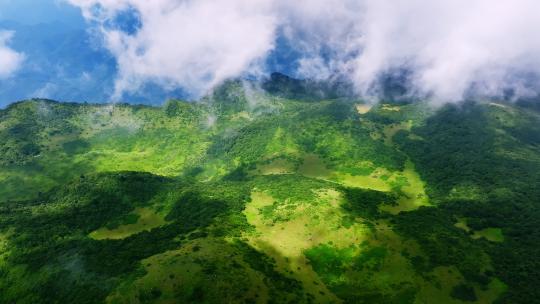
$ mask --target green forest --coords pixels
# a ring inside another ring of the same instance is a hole
[[[196,102],[170,100],[160,107],[123,104],[62,103],[38,98],[15,103],[0,111],[0,303],[443,303],[535,303],[540,295],[540,112],[525,105],[483,99],[439,106],[420,101],[370,103],[365,100],[339,94],[341,88],[299,81],[275,74],[262,88],[245,81],[230,80]]]

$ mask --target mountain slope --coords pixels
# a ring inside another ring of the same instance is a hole
[[[38,99],[14,104],[0,112],[0,279],[0,302],[157,303],[287,302],[302,303],[530,303],[539,296],[539,231],[540,135],[538,114],[509,104],[482,102],[433,108],[423,103],[368,105],[350,98],[332,99],[316,98],[309,94],[317,84],[286,86],[280,89],[282,78],[279,83],[265,85],[276,90],[265,91],[248,82],[230,81],[197,103],[170,101],[162,107],[118,105],[67,104]]]

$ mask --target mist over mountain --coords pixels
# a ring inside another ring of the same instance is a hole
[[[539,6],[535,1],[529,0],[491,2],[482,0],[470,6],[467,2],[443,1],[438,3],[412,0],[397,4],[386,1],[348,0],[330,5],[325,1],[312,0],[297,2],[260,0],[256,1],[235,0],[225,4],[212,1],[186,1],[166,0],[154,2],[134,0],[118,1],[80,0],[62,1],[44,0],[37,5],[29,1],[15,2],[6,0],[0,3],[0,30],[9,32],[10,39],[4,39],[4,48],[21,56],[16,70],[14,64],[1,82],[2,104],[33,97],[52,98],[63,100],[87,100],[95,102],[120,101],[159,104],[172,97],[198,99],[229,78],[266,78],[276,71],[296,78],[318,80],[348,79],[357,95],[374,100],[400,95],[407,99],[419,97],[440,104],[447,102],[488,97],[515,100],[522,98],[531,99],[538,95],[540,69],[537,56],[540,50],[536,37]],[[35,13],[24,15],[31,7]]]

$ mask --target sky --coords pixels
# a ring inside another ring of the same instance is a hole
[[[360,96],[377,99],[381,92],[381,79],[389,76],[401,79],[408,89],[408,94],[423,96],[435,102],[459,101],[474,96],[536,96],[540,87],[540,4],[537,0],[312,0],[40,0],[0,0],[0,107],[14,101],[34,97],[62,100],[99,102],[122,101],[158,104],[171,97],[197,99],[227,79],[238,77],[263,78],[275,70],[300,78],[331,79],[348,79]]]

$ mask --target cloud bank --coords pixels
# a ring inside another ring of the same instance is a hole
[[[13,32],[9,31],[4,31],[0,30],[0,79],[6,78],[12,75],[20,66],[23,60],[24,56],[9,48],[7,45],[9,41],[13,35]]]
[[[196,95],[205,92],[225,79],[237,76],[248,70],[256,72],[258,59],[263,58],[273,48],[276,25],[276,20],[269,10],[270,1],[246,0],[236,0],[218,1],[208,0],[186,1],[162,0],[149,1],[145,0],[122,0],[116,1],[104,0],[98,1],[74,0],[70,2],[81,6],[86,18],[98,23],[106,46],[118,60],[119,76],[116,82],[116,93],[117,97],[126,91],[135,90],[147,81],[153,81],[170,88],[181,86]],[[113,21],[121,12],[134,11],[141,23],[140,28],[129,31],[124,31],[115,27]]]
[[[500,95],[504,89],[514,89],[525,95],[525,85],[530,78],[524,75],[538,74],[540,70],[540,2],[532,0],[476,0],[472,1],[460,0],[430,1],[417,0],[399,1],[371,0],[366,2],[361,29],[363,34],[362,53],[352,61],[354,81],[361,85],[364,90],[381,71],[399,67],[413,70],[412,83],[421,92],[432,92],[436,98],[444,100],[458,100],[474,86],[477,94]]]
[[[295,63],[295,73],[300,76],[321,79],[330,78],[338,75],[345,76],[353,82],[359,93],[367,96],[377,94],[380,76],[398,71],[407,71],[410,91],[444,101],[462,100],[470,92],[482,95],[501,95],[510,89],[519,95],[531,94],[540,87],[538,81],[540,73],[540,3],[536,0],[443,0],[439,1],[421,0],[343,0],[339,1],[311,0],[288,1],[283,0],[68,0],[81,8],[85,17],[96,25],[105,45],[117,59],[119,75],[116,81],[116,96],[135,90],[147,82],[155,82],[169,88],[182,87],[195,95],[204,93],[227,78],[248,74],[259,75],[267,71],[266,60],[275,49],[277,39],[287,40],[287,46],[299,55]],[[115,25],[115,20],[127,14],[137,21],[128,29]]]

